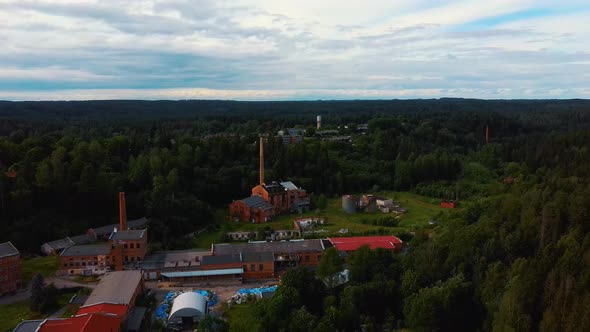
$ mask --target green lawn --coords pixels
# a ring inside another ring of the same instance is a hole
[[[380,212],[348,214],[342,211],[341,198],[335,198],[329,199],[327,208],[318,213],[312,211],[299,215],[286,215],[278,216],[270,222],[257,224],[242,222],[238,223],[226,221],[227,209],[222,209],[216,212],[216,221],[222,226],[221,230],[202,233],[196,237],[193,243],[194,247],[210,249],[211,243],[219,242],[222,232],[233,231],[259,231],[269,227],[276,230],[283,229],[293,229],[293,222],[295,218],[309,216],[319,216],[327,218],[327,224],[318,228],[327,231],[319,234],[323,237],[338,234],[339,229],[348,229],[349,233],[356,234],[382,229],[391,234],[398,234],[404,232],[411,232],[417,228],[428,227],[428,221],[434,218],[440,213],[448,213],[448,211],[439,207],[440,200],[405,192],[381,192],[376,195],[391,198],[408,211],[399,217],[399,225],[395,227],[375,226],[370,221],[387,216],[397,216],[393,213],[385,214]]]
[[[5,332],[11,331],[23,320],[43,319],[51,315],[51,313],[43,314],[29,310],[29,300],[24,301],[11,304],[0,305],[0,331]],[[57,301],[60,308],[66,305],[75,293],[71,292],[58,295]]]
[[[229,332],[243,332],[260,331],[261,329],[260,322],[257,318],[255,314],[253,309],[254,304],[249,303],[245,304],[233,305],[229,310],[224,313],[224,316],[228,319],[229,327]]]
[[[53,276],[59,268],[60,261],[58,256],[47,256],[43,257],[25,258],[21,262],[22,270],[22,277],[23,283],[28,283],[37,273],[41,273],[44,277]]]

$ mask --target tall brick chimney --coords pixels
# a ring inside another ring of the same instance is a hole
[[[259,175],[259,183],[260,185],[264,184],[264,156],[263,137],[261,136],[259,137],[260,143],[260,150],[259,154],[260,156]]]
[[[119,192],[119,203],[120,227],[120,231],[124,231],[127,230],[127,219],[126,210],[125,193],[123,192]]]

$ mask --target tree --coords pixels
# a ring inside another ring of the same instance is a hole
[[[204,319],[199,322],[198,327],[198,331],[209,332],[225,332],[229,331],[229,327],[228,323],[224,320],[217,317],[214,317],[208,314]]]
[[[324,280],[328,288],[334,288],[338,283],[339,277],[338,273],[342,271],[343,264],[338,251],[335,247],[331,247],[326,250],[323,255],[319,264],[317,272],[317,276]]]
[[[43,276],[38,272],[32,280],[31,285],[31,300],[30,307],[31,305],[31,310],[39,312],[42,308],[45,302],[46,302],[46,298],[47,294],[45,290],[46,286]]]

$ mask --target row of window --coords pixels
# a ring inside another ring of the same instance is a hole
[[[256,264],[251,264],[250,267],[250,272],[255,272],[256,270]],[[263,264],[259,264],[258,267],[259,268],[258,271],[263,271],[264,269],[264,268]],[[244,272],[247,272],[248,270],[246,263],[245,265],[244,263],[243,268]]]
[[[135,245],[135,249],[140,249],[140,243],[130,243],[129,246],[130,249],[134,249],[134,245]],[[128,245],[126,242],[124,245],[124,249],[128,249]]]
[[[131,257],[125,256],[125,262],[130,262],[128,261],[134,262],[136,260],[138,262],[142,261],[141,260],[140,257]]]
[[[65,263],[64,262],[63,267],[84,266],[89,265],[87,266],[99,265],[101,265],[97,263],[99,262],[94,262],[90,261],[88,262],[82,261],[84,262],[73,262]]]

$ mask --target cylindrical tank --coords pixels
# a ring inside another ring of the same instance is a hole
[[[357,200],[355,196],[351,195],[343,195],[342,198],[342,208],[344,212],[349,213],[351,214],[356,213],[356,204],[357,206],[356,200]]]
[[[321,115],[318,115],[317,118],[317,129],[321,129]]]

